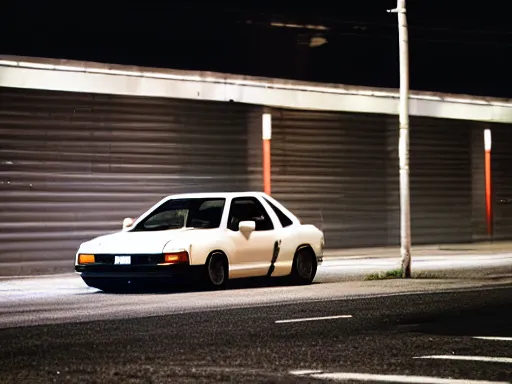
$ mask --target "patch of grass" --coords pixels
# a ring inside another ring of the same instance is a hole
[[[393,270],[371,274],[365,277],[365,280],[377,280],[398,279],[402,279],[402,272],[400,268]],[[411,279],[438,279],[443,277],[435,273],[429,272],[418,272],[412,274]]]
[[[401,269],[397,269],[393,270],[371,274],[366,277],[365,280],[378,280],[393,279],[402,278],[402,273]]]

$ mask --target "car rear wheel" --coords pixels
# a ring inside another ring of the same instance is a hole
[[[228,263],[227,259],[224,254],[220,253],[213,253],[208,259],[205,267],[206,281],[208,288],[215,289],[221,289],[226,287],[228,280]]]
[[[292,267],[291,276],[292,283],[297,284],[304,285],[311,284],[316,276],[317,268],[317,264],[316,257],[313,251],[309,248],[302,248],[296,251]]]

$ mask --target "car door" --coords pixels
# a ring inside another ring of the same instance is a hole
[[[231,255],[230,275],[233,277],[242,277],[263,276],[267,274],[270,267],[276,241],[277,241],[277,231],[271,217],[257,198],[253,197],[239,197],[232,199],[228,218],[227,229],[228,234],[234,246],[234,255]],[[251,232],[248,236],[240,232],[238,224],[243,221],[255,221],[255,230]]]

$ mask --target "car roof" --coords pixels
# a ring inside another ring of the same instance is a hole
[[[192,193],[176,194],[167,196],[166,199],[173,199],[194,198],[213,198],[213,197],[217,198],[221,197],[228,198],[254,196],[268,196],[263,192],[257,192],[254,191],[250,192],[216,192],[196,193]]]

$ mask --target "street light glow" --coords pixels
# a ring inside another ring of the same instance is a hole
[[[264,113],[262,117],[262,139],[265,140],[270,140],[271,138],[271,114],[267,113]]]
[[[484,147],[485,151],[490,151],[491,149],[492,144],[491,131],[490,129],[485,129],[484,132]]]

